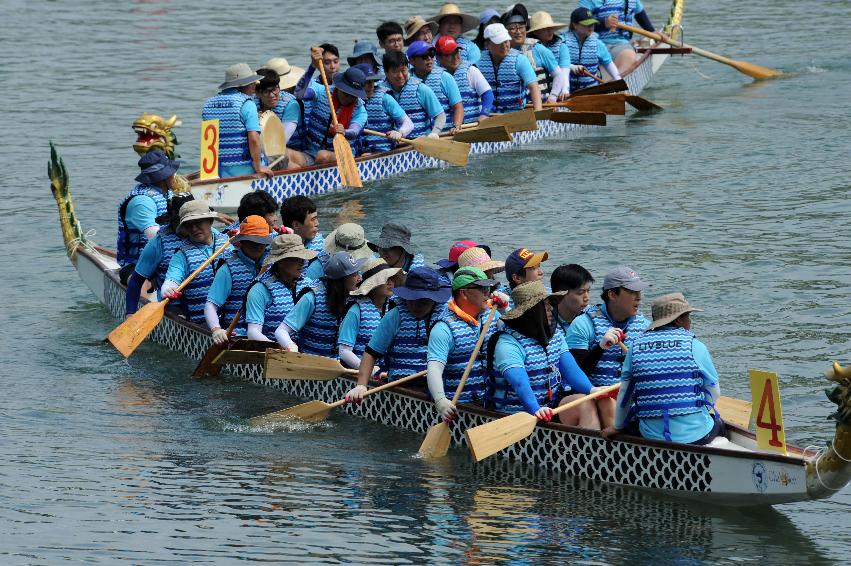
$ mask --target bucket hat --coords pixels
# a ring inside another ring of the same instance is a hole
[[[280,76],[280,89],[283,90],[296,86],[299,80],[305,72],[305,69],[297,66],[293,66],[288,63],[287,59],[281,57],[277,57],[268,60],[262,68],[274,70]]]
[[[404,286],[393,289],[394,294],[402,299],[411,301],[421,299],[430,299],[438,303],[443,303],[448,301],[451,296],[451,287],[446,281],[441,279],[440,275],[433,269],[425,267],[417,267],[408,272]]]
[[[166,179],[173,175],[179,168],[180,162],[175,160],[171,160],[160,150],[154,150],[142,155],[138,162],[141,172],[134,180],[144,184],[152,184]]]
[[[394,223],[387,223],[382,228],[377,242],[368,242],[368,246],[376,253],[382,249],[388,249],[394,247],[402,247],[407,254],[415,254],[414,248],[411,244],[411,232],[406,226]]]
[[[504,25],[500,23],[495,23],[487,26],[484,31],[484,38],[495,44],[500,44],[511,40],[511,37]]]
[[[457,5],[452,3],[447,3],[442,5],[437,15],[430,19],[439,25],[441,19],[448,16],[457,16],[461,18],[462,22],[462,34],[478,27],[479,23],[479,18],[470,14],[462,13]]]
[[[527,32],[531,32],[551,28],[560,29],[568,26],[568,24],[556,22],[554,22],[551,15],[545,11],[539,11],[532,14],[530,21],[530,26]]]
[[[183,204],[180,209],[179,214],[180,220],[177,229],[178,233],[183,228],[186,223],[201,220],[216,220],[218,216],[204,201],[193,200]]]
[[[378,81],[384,79],[385,77],[384,73],[381,70],[375,71],[373,67],[367,63],[361,63],[353,66],[353,68],[361,71],[364,75],[366,81]]]
[[[402,268],[395,268],[391,267],[381,258],[369,259],[364,263],[362,275],[363,279],[358,288],[350,293],[352,296],[366,296],[375,288],[386,283],[389,279],[402,272]]]
[[[483,249],[479,247],[473,247],[464,251],[458,258],[458,263],[459,267],[475,267],[485,272],[491,270],[497,273],[505,270],[505,263],[492,259],[488,253]]]
[[[378,49],[371,41],[365,40],[359,40],[354,43],[352,56],[347,57],[347,61],[350,66],[355,66],[358,58],[365,55],[371,55],[374,67],[377,68],[381,66],[378,57]]]
[[[325,237],[324,242],[324,249],[331,255],[341,251],[346,251],[356,259],[372,257],[373,253],[369,247],[364,235],[364,230],[360,225],[352,223],[344,223]]]
[[[225,90],[231,88],[237,88],[251,84],[263,78],[262,76],[257,74],[251,69],[247,63],[238,63],[227,68],[225,72],[225,81],[218,87],[219,91]]]
[[[479,21],[480,25],[484,25],[488,23],[491,19],[495,18],[499,19],[500,15],[498,11],[492,8],[489,8],[482,11],[479,16]]]
[[[667,294],[657,298],[652,303],[651,309],[653,320],[649,328],[652,330],[668,324],[676,319],[683,314],[691,312],[703,312],[703,309],[691,307],[681,292]]]
[[[486,288],[492,288],[499,284],[496,280],[488,278],[484,271],[476,267],[461,267],[455,273],[452,280],[452,291],[475,286]]]
[[[332,255],[325,267],[325,273],[322,279],[329,280],[334,280],[341,279],[359,271],[367,260],[365,258],[357,259],[353,258],[348,252],[341,251]]]
[[[341,72],[334,75],[333,83],[336,88],[350,95],[360,99],[366,99],[367,96],[364,90],[364,85],[366,81],[364,73],[358,69],[354,68],[348,68],[345,72]]]
[[[635,271],[629,267],[625,266],[619,266],[606,274],[604,278],[602,289],[607,290],[623,287],[631,291],[642,291],[650,285],[643,282]]]
[[[317,256],[317,251],[306,249],[300,236],[293,234],[281,234],[274,238],[271,247],[271,251],[264,263],[264,267],[268,267],[283,259],[290,258],[295,258],[303,260],[311,260]]]
[[[239,224],[239,232],[232,242],[234,245],[243,241],[247,241],[267,245],[271,244],[272,240],[271,233],[268,222],[262,217],[258,215],[249,215]]]
[[[456,269],[458,266],[458,259],[463,252],[470,248],[474,247],[478,244],[471,240],[464,240],[457,242],[450,248],[447,259],[441,259],[436,262],[436,265],[443,269]]]
[[[432,35],[436,34],[439,26],[435,21],[427,21],[418,15],[417,16],[413,16],[407,19],[404,24],[405,34],[405,39],[404,44],[409,45],[414,41],[413,37],[422,27],[427,26],[431,29]]]
[[[535,281],[521,284],[514,288],[511,294],[511,297],[514,303],[514,308],[502,315],[501,319],[508,320],[515,319],[519,317],[531,308],[547,298],[554,297],[561,297],[568,293],[565,291],[549,293],[544,286],[543,282],[539,281]]]

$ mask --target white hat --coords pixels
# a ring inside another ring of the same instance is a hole
[[[499,23],[495,23],[487,26],[484,31],[484,38],[495,44],[501,44],[512,39],[511,37],[503,24]]]
[[[280,87],[282,91],[295,86],[303,75],[305,71],[303,68],[291,65],[288,63],[287,59],[281,57],[277,57],[268,60],[263,66],[264,69],[270,69],[278,73],[280,80]]]

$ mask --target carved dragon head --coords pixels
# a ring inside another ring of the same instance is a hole
[[[144,113],[133,122],[132,127],[138,136],[132,148],[141,156],[152,150],[157,149],[162,150],[171,160],[180,156],[175,153],[175,146],[179,143],[173,131],[174,127],[181,125],[181,121],[174,115],[167,120],[157,115]]]
[[[838,406],[838,411],[830,416],[841,424],[851,424],[851,366],[845,367],[840,366],[836,361],[825,373],[826,377],[832,381],[836,382],[836,386],[827,393],[829,399]]]

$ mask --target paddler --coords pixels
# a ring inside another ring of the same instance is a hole
[[[388,373],[387,380],[392,381],[426,369],[428,333],[434,322],[442,318],[446,310],[446,302],[451,298],[451,287],[441,281],[439,274],[430,268],[420,267],[408,272],[403,286],[394,288],[393,292],[401,301],[382,318],[362,356],[358,376],[357,385],[344,396],[348,402],[359,403],[366,390],[366,384],[373,374],[377,358],[384,358]]]
[[[479,18],[479,25],[476,37],[473,41],[476,46],[483,50],[487,47],[485,47],[484,31],[487,26],[493,23],[500,23],[500,13],[495,9],[491,8],[487,8],[480,13]]]
[[[324,274],[324,264],[328,258],[341,251],[349,253],[355,259],[375,259],[375,255],[368,245],[369,243],[366,238],[363,227],[355,223],[343,223],[325,237],[323,244],[324,257],[320,260],[310,262],[306,267],[305,275],[312,279],[320,279]]]
[[[118,208],[118,229],[116,251],[116,259],[121,268],[119,272],[121,283],[125,284],[133,271],[143,248],[159,232],[160,226],[157,222],[157,217],[165,215],[168,209],[168,202],[171,197],[175,174],[179,166],[179,162],[171,160],[160,150],[153,150],[143,155],[138,162],[141,172],[135,179],[137,184],[121,202]]]
[[[486,49],[482,53],[481,59],[477,64],[483,75],[494,91],[494,113],[506,113],[525,109],[527,96],[536,110],[540,110],[542,106],[541,92],[534,69],[528,59],[517,50],[511,48],[511,36],[503,24],[496,23],[488,26],[484,33]]]
[[[454,39],[448,36],[441,36],[435,44],[435,50],[438,64],[454,79],[460,94],[463,108],[463,123],[481,122],[489,117],[493,108],[494,96],[491,86],[484,77],[479,69],[468,61],[463,61],[461,57],[461,48]]]
[[[577,264],[559,265],[551,274],[550,285],[553,292],[566,292],[557,305],[558,315],[557,323],[567,335],[570,324],[588,307],[591,287],[594,281],[592,275],[583,267]]]
[[[347,367],[356,369],[360,367],[361,358],[381,319],[388,311],[397,305],[392,299],[393,289],[403,281],[402,269],[390,267],[382,258],[367,259],[363,267],[362,280],[357,289],[351,292],[354,302],[350,302],[340,328],[338,340],[338,351],[341,362]],[[376,366],[372,374],[380,373],[380,369]]]
[[[231,241],[235,251],[218,262],[213,282],[209,289],[203,315],[211,332],[215,344],[226,344],[229,338],[226,330],[239,310],[240,318],[233,332],[233,336],[246,336],[245,314],[241,309],[250,284],[260,272],[264,260],[272,240],[270,226],[262,216],[249,215],[240,223],[239,234]]]
[[[459,268],[468,267],[473,267],[482,270],[486,275],[488,279],[492,279],[496,281],[492,291],[493,296],[502,312],[510,303],[509,290],[501,283],[497,281],[497,274],[505,271],[505,263],[497,260],[493,260],[487,250],[482,247],[475,246],[462,252],[458,258],[458,264]]]
[[[283,90],[281,83],[281,77],[275,70],[268,68],[260,68],[256,72],[263,76],[257,87],[257,96],[256,101],[261,118],[265,112],[271,111],[281,120],[284,130],[284,138],[285,144],[289,144],[294,135],[300,135],[299,128],[303,123],[302,106],[292,93]],[[266,65],[282,60],[286,64],[286,59],[271,59]],[[289,167],[289,163],[284,163],[284,167]],[[294,88],[293,84],[288,88]]]
[[[313,287],[316,282],[303,276],[305,262],[315,259],[317,253],[304,247],[302,239],[294,234],[281,234],[273,240],[270,252],[265,261],[264,267],[266,271],[252,283],[246,295],[245,318],[247,325],[247,337],[252,340],[275,341],[275,332],[294,306],[303,289]],[[290,336],[297,342],[297,336]]]
[[[594,386],[608,386],[619,382],[625,355],[618,345],[628,337],[636,337],[651,324],[638,310],[641,302],[641,294],[648,286],[632,268],[619,266],[606,274],[603,282],[602,303],[588,308],[570,324],[566,340],[571,352]],[[603,428],[613,425],[616,394],[595,400]]]
[[[511,253],[507,258],[505,262],[505,269],[506,277],[509,287],[513,291],[519,284],[543,280],[544,274],[541,264],[549,258],[549,254],[547,251],[539,252],[534,252],[525,248],[518,248]]]
[[[408,48],[406,54],[412,66],[414,77],[420,80],[434,92],[444,111],[447,121],[444,130],[448,130],[451,135],[455,134],[463,123],[464,119],[464,108],[458,85],[451,74],[435,63],[435,48],[429,43],[421,41],[415,41]]]
[[[224,178],[257,174],[272,177],[272,170],[263,164],[260,147],[260,129],[257,107],[254,101],[256,83],[263,77],[254,72],[246,63],[239,63],[227,68],[224,81],[219,87],[219,93],[206,101],[202,110],[202,120],[219,119],[219,177]]]
[[[305,269],[308,270],[313,262],[327,262],[328,255],[324,248],[324,237],[319,231],[319,219],[316,205],[309,197],[302,195],[295,195],[284,200],[281,206],[281,219],[283,226],[291,230],[302,239],[303,244],[306,248],[317,252],[317,256],[310,260],[305,262]]]
[[[402,27],[399,23],[392,21],[385,21],[376,28],[376,34],[378,39],[379,47],[386,52],[391,51],[403,51],[404,47],[404,32]]]
[[[529,37],[537,40],[553,54],[560,67],[566,70],[567,66],[562,62],[569,59],[562,35],[556,32],[558,32],[569,25],[554,21],[551,15],[545,11],[539,11],[532,14],[527,32]]]
[[[416,41],[423,41],[427,43],[432,43],[434,36],[438,29],[438,23],[431,21],[427,21],[420,16],[416,15],[409,18],[404,22],[405,34],[404,46],[407,46]],[[402,49],[397,50],[402,52]]]
[[[587,74],[599,76],[601,66],[605,68],[613,80],[618,80],[622,77],[606,46],[594,31],[595,25],[599,23],[587,8],[581,7],[573,11],[571,15],[570,31],[565,35],[564,46],[568,59],[562,60],[562,66],[570,68],[570,91],[597,85],[597,80]]]
[[[410,135],[412,139],[423,136],[437,139],[446,122],[446,115],[436,95],[430,88],[417,78],[409,76],[409,60],[404,53],[392,51],[387,53],[383,56],[383,63],[386,80],[382,86],[399,104],[413,123],[414,127]]]
[[[561,329],[555,322],[555,309],[552,303],[560,299],[562,293],[548,293],[540,280],[517,285],[513,293],[515,307],[501,317],[506,329],[496,333],[490,340],[487,355],[492,387],[491,402],[495,410],[508,413],[525,411],[544,421],[552,420],[552,408],[579,398],[593,391],[593,386],[569,352]],[[587,402],[559,414],[561,423],[589,429],[601,429],[596,409]]]
[[[366,260],[362,259],[356,260],[346,252],[339,252],[330,257],[325,269],[325,275],[301,295],[296,304],[275,332],[275,337],[282,348],[292,351],[298,351],[338,359],[337,338],[339,327],[343,317],[350,292],[356,289],[361,280],[359,272]],[[298,332],[298,347],[292,337],[294,332]]]
[[[616,27],[617,22],[633,25],[637,24],[645,30],[652,32],[656,31],[640,0],[579,0],[578,7],[585,8],[591,12],[593,18],[599,22],[596,28],[600,40],[606,45],[617,67],[621,74],[631,69],[637,59],[637,55],[630,41],[632,34]],[[664,37],[668,36],[662,32],[656,32]]]
[[[264,191],[252,191],[245,194],[240,200],[237,210],[237,221],[222,228],[222,232],[239,231],[240,223],[249,216],[254,215],[263,217],[274,232],[279,227],[277,222],[278,218],[278,206],[274,198],[268,193]]]
[[[306,99],[296,96],[301,112],[301,122],[300,126],[288,142],[288,168],[293,169],[308,165],[304,152],[308,144],[307,135],[307,121],[312,111],[313,99]],[[330,82],[339,70],[339,50],[333,44],[324,43],[319,46],[322,50],[322,62],[326,77]],[[310,72],[304,72],[293,90],[293,94],[305,92],[308,86],[317,92],[325,90],[318,73]],[[310,70],[316,68],[311,61]]]
[[[682,293],[672,293],[655,299],[651,307],[653,321],[648,330],[630,341],[630,349],[624,362],[614,424],[602,432],[606,438],[623,431],[650,439],[696,445],[705,445],[726,434],[725,426],[719,417],[709,412],[720,395],[719,377],[707,348],[691,331],[690,313],[703,311],[689,305]]]
[[[354,67],[362,64],[366,64],[370,66],[371,74],[381,71],[381,64],[378,57],[378,49],[373,43],[367,40],[359,40],[354,43],[352,56],[348,57],[347,61],[350,67]]]
[[[448,302],[446,314],[432,326],[428,340],[427,367],[427,379],[429,391],[439,415],[445,422],[449,422],[457,415],[455,405],[451,400],[460,382],[489,313],[488,299],[497,282],[487,277],[484,271],[475,267],[461,267],[455,272],[452,282],[452,299]],[[496,331],[496,314],[495,319],[489,327],[482,346],[474,362],[458,402],[463,403],[484,404],[487,384],[487,368],[486,363],[487,341]]]
[[[387,223],[382,228],[378,240],[374,242],[368,242],[369,248],[376,252],[392,267],[400,267],[406,272],[425,265],[424,255],[416,252],[411,243],[411,231],[406,226],[395,223]]]
[[[456,4],[448,3],[442,5],[437,15],[430,19],[438,24],[438,31],[434,41],[438,40],[443,36],[452,37],[462,48],[462,59],[476,65],[481,57],[482,53],[478,46],[470,40],[463,37],[463,34],[478,27],[479,21],[477,17],[469,14],[462,13]]]
[[[377,82],[384,78],[383,73],[370,71],[368,64],[355,65],[365,74],[366,81],[364,87],[367,97],[365,105],[368,117],[367,124],[370,129],[386,133],[386,136],[378,136],[365,134],[361,138],[361,154],[379,153],[392,150],[396,141],[409,136],[414,127],[413,123],[395,99],[382,87],[377,87]]]
[[[523,4],[515,4],[511,9],[502,15],[501,20],[511,37],[511,48],[518,50],[528,59],[536,75],[540,91],[541,97],[551,103],[556,102],[561,94],[568,94],[569,87],[567,73],[560,68],[557,59],[548,48],[536,39],[528,37],[529,20],[527,10]]]
[[[179,300],[185,317],[193,323],[205,324],[204,309],[209,289],[213,281],[215,273],[214,265],[209,265],[203,270],[180,293],[175,289],[193,272],[228,240],[227,236],[212,228],[213,222],[218,218],[216,213],[212,211],[206,203],[193,200],[182,205],[179,212],[180,219],[177,230],[177,234],[188,239],[188,243],[175,252],[169,264],[162,287],[161,295],[175,301]]]

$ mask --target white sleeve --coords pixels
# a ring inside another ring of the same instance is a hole
[[[414,125],[411,119],[406,114],[402,120],[402,124],[397,127],[397,131],[405,138],[409,137],[410,133],[413,131]]]
[[[491,87],[479,69],[474,66],[470,66],[467,75],[468,81],[480,98],[483,93],[493,89]]]
[[[434,124],[432,129],[432,133],[439,134],[442,130],[446,123],[446,116],[445,112],[441,112],[441,113],[434,117]]]
[[[291,340],[290,333],[293,331],[286,324],[285,322],[281,322],[281,323],[275,332],[275,336],[280,346],[285,349],[290,350],[296,344]]]
[[[557,67],[553,75],[552,87],[549,95],[557,97],[560,95],[569,93],[569,85],[568,74],[562,67]]]
[[[152,225],[154,226],[150,226],[144,230],[144,234],[148,240],[150,240],[154,238],[154,237],[158,232],[160,228],[159,225]]]
[[[446,397],[443,385],[443,372],[446,365],[441,362],[436,360],[428,361],[427,368],[427,382],[429,391],[434,401],[437,402]]]
[[[221,328],[218,312],[218,307],[214,304],[208,301],[204,305],[204,314],[205,320],[208,326],[211,331],[217,328]]]
[[[289,141],[292,135],[296,129],[298,124],[295,122],[287,121],[283,123],[284,127],[285,137],[285,143]]]
[[[341,344],[338,347],[338,352],[340,360],[345,366],[354,369],[359,369],[360,365],[360,360],[357,355],[353,353],[352,346]]]
[[[620,80],[621,77],[617,68],[613,61],[606,65],[605,67],[608,73],[612,76],[613,80]]]
[[[263,334],[262,329],[262,325],[254,323],[247,323],[247,337],[249,340],[266,341],[272,342]]]

